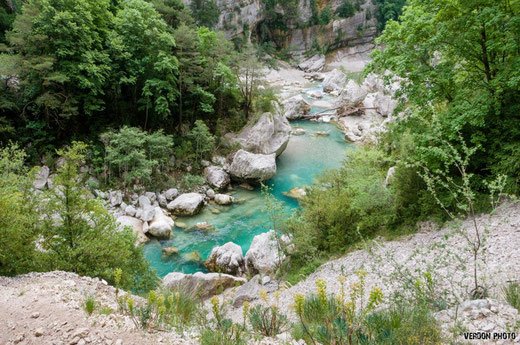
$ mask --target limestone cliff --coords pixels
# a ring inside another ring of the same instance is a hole
[[[313,5],[316,9],[316,0],[298,0],[297,8],[295,8],[296,14],[287,12],[282,6],[276,6],[275,12],[284,18],[295,18],[287,21],[287,30],[280,32],[269,28],[271,36],[277,36],[275,40],[284,48],[288,48],[297,55],[309,50],[316,41],[321,47],[328,46],[333,49],[364,44],[372,42],[376,34],[375,6],[371,0],[366,0],[361,6],[361,10],[348,18],[339,18],[336,14],[327,25],[310,25],[313,14]],[[265,0],[214,0],[220,10],[220,14],[217,29],[222,30],[230,37],[246,33],[254,39],[259,35],[260,30],[265,29],[266,19]],[[320,7],[329,6],[333,14],[346,0],[321,0]],[[185,4],[189,5],[191,0],[184,0]]]

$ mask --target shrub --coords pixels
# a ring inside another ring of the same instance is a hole
[[[96,306],[95,297],[91,295],[90,295],[85,299],[84,306],[84,310],[88,313],[86,314],[91,315],[94,311]]]
[[[150,291],[146,302],[142,305],[137,305],[133,298],[128,295],[124,295],[118,298],[118,303],[120,311],[129,316],[137,327],[144,329],[175,329],[182,331],[187,327],[192,325],[194,321],[198,320],[201,312],[201,302],[195,295],[183,289],[176,289],[174,290]]]
[[[224,303],[220,303],[218,297],[214,296],[211,300],[211,308],[212,318],[201,326],[203,327],[200,334],[200,341],[201,345],[243,345],[247,344],[247,330],[245,326],[245,322],[242,324],[233,323],[232,319],[227,319],[224,311],[225,305]]]
[[[280,312],[277,304],[270,305],[266,307],[259,304],[249,310],[249,321],[254,332],[266,337],[273,337],[288,330],[289,326],[289,322],[286,316]],[[266,297],[263,302],[267,303]]]
[[[173,151],[173,142],[171,136],[163,134],[162,130],[152,133],[148,133],[134,127],[129,127],[125,126],[118,131],[113,131],[107,132],[101,135],[101,140],[104,144],[106,153],[105,160],[111,174],[120,178],[125,186],[137,183],[147,183],[151,182],[152,175],[164,169],[168,163],[170,156]]]
[[[386,173],[386,159],[383,153],[375,149],[359,149],[349,153],[345,163],[341,169],[325,172],[309,190],[303,204],[304,208],[300,213],[296,213],[288,222],[287,230],[293,237],[294,249],[293,260],[300,259],[304,262],[317,257],[322,253],[334,253],[342,251],[349,245],[358,241],[363,237],[370,236],[378,231],[383,229],[394,222],[395,212],[392,196],[392,191],[384,186],[384,181]]]
[[[351,0],[346,0],[337,8],[336,12],[339,17],[343,18],[347,18],[352,17],[355,13],[356,11],[353,5],[350,1]]]
[[[189,191],[201,186],[205,183],[205,179],[203,177],[195,175],[189,174],[185,174],[182,179],[182,186],[184,189]]]
[[[520,283],[516,282],[512,282],[502,289],[506,300],[509,304],[515,308],[520,311]]]

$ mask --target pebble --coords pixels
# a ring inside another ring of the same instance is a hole
[[[44,329],[42,328],[38,328],[34,331],[34,335],[37,337],[39,337],[43,335],[44,333]]]
[[[40,314],[39,312],[34,312],[33,314],[32,312],[31,318],[35,319],[39,318]]]

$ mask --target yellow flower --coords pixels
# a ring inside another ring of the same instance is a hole
[[[326,282],[322,279],[318,279],[315,283],[316,285],[317,295],[319,299],[322,304],[326,304],[327,300],[326,286]]]
[[[267,291],[264,289],[262,289],[259,293],[260,298],[266,303],[267,303]]]
[[[305,296],[302,294],[295,294],[293,297],[295,304],[295,310],[298,315],[301,315],[303,312],[303,307],[305,300]]]

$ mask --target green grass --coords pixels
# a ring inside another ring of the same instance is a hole
[[[515,308],[520,311],[520,283],[516,282],[510,282],[508,285],[503,288],[504,296],[506,300],[509,304]]]
[[[85,301],[84,304],[84,310],[88,313],[86,314],[90,315],[94,312],[96,304],[94,296],[88,296]]]

